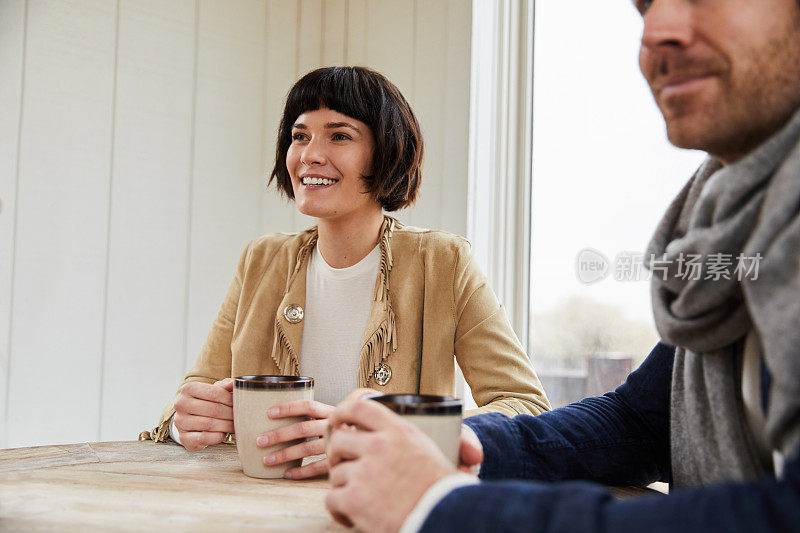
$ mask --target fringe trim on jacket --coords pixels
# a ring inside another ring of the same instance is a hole
[[[379,281],[376,285],[374,301],[383,301],[386,312],[386,317],[375,332],[362,348],[358,374],[359,383],[363,386],[367,386],[374,373],[379,367],[397,348],[396,325],[395,316],[389,296],[389,276],[393,263],[389,241],[396,222],[392,217],[385,217],[381,232],[379,244],[381,253],[378,277]]]
[[[288,341],[280,320],[276,317],[275,324],[275,333],[276,337],[271,355],[273,360],[280,371],[283,375],[300,375],[299,354],[296,354]],[[318,233],[315,228],[308,241],[302,246],[298,252],[294,268],[286,283],[284,297],[294,281],[302,266],[305,260],[312,251],[318,240]]]

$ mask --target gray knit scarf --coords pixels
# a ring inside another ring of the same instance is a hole
[[[788,458],[795,457],[800,446],[800,110],[779,132],[737,163],[724,167],[712,159],[706,160],[666,211],[647,250],[647,263],[652,272],[652,300],[657,328],[664,341],[676,346],[671,395],[671,451],[673,486],[693,486],[725,480],[753,480],[773,470],[759,458],[755,441],[745,419],[741,393],[742,347],[745,336],[753,329],[760,340],[763,360],[771,376],[766,424],[767,444]],[[700,276],[689,272],[687,260],[702,255]],[[719,270],[727,270],[729,279],[724,279]],[[757,264],[757,279],[752,267]],[[741,262],[742,271],[734,272]]]

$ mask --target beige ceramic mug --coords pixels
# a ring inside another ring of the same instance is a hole
[[[462,420],[462,400],[450,397],[431,395],[403,394],[382,394],[380,395],[366,395],[362,397],[382,404],[416,426],[435,442],[444,455],[456,466],[458,466],[461,428]]]
[[[307,420],[307,417],[290,417],[271,420],[266,412],[273,406],[295,400],[313,400],[314,379],[308,377],[267,375],[239,376],[234,379],[233,396],[234,421],[237,449],[244,473],[250,477],[263,478],[281,478],[287,470],[301,466],[302,459],[271,466],[263,464],[263,459],[267,454],[304,441],[300,439],[264,448],[259,447],[256,442],[257,437],[263,433],[294,423]]]

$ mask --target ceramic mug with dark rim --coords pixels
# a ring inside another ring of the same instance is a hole
[[[311,377],[270,375],[237,376],[234,380],[233,395],[234,423],[237,449],[244,473],[250,477],[261,478],[281,478],[287,470],[301,466],[302,459],[271,466],[263,464],[263,459],[267,454],[304,441],[300,439],[264,448],[259,447],[256,443],[257,437],[263,433],[294,423],[307,420],[307,417],[289,417],[272,420],[267,414],[268,409],[276,405],[296,400],[313,400],[314,381]]]
[[[459,451],[463,405],[460,399],[444,396],[409,394],[379,394],[377,395],[365,395],[364,398],[378,402],[387,407],[420,429],[435,442],[444,455],[457,467],[459,460]]]

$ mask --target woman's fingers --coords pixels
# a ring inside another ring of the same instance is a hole
[[[233,403],[233,396],[231,391],[220,385],[215,385],[199,382],[187,382],[181,388],[181,396],[187,396],[230,406],[232,407]]]
[[[173,422],[180,435],[181,444],[188,450],[193,451],[201,450],[209,445],[220,443],[225,439],[225,433],[234,433],[233,414],[233,401],[231,389],[233,381],[225,379],[212,384],[197,382],[187,382],[181,388],[174,405],[175,411]]]
[[[270,466],[310,456],[323,454],[325,450],[323,439],[315,439],[306,441],[266,454],[263,459],[264,464]]]
[[[181,443],[188,451],[199,451],[210,445],[218,444],[223,441],[225,437],[225,433],[219,432],[204,432],[189,431],[180,433]]]
[[[298,439],[321,437],[327,427],[327,422],[324,418],[320,420],[308,420],[292,424],[264,433],[257,438],[257,445],[261,447],[269,446]]]
[[[273,419],[296,416],[307,416],[311,418],[321,419],[327,418],[334,409],[334,407],[323,403],[311,400],[296,400],[271,407],[268,411],[268,416]]]
[[[176,412],[174,420],[176,427],[182,436],[186,431],[234,433],[234,424],[232,420],[225,420],[221,419]]]
[[[201,399],[194,397],[185,396],[181,395],[175,402],[175,409],[177,413],[214,418],[224,420],[233,420],[234,416],[232,407],[225,404]]]
[[[328,461],[326,457],[325,459],[315,461],[301,467],[287,470],[284,475],[285,478],[294,480],[303,479],[324,475],[329,471]]]
[[[224,378],[224,379],[216,381],[213,385],[215,386],[219,386],[223,388],[229,392],[232,392],[234,382],[233,378]]]

